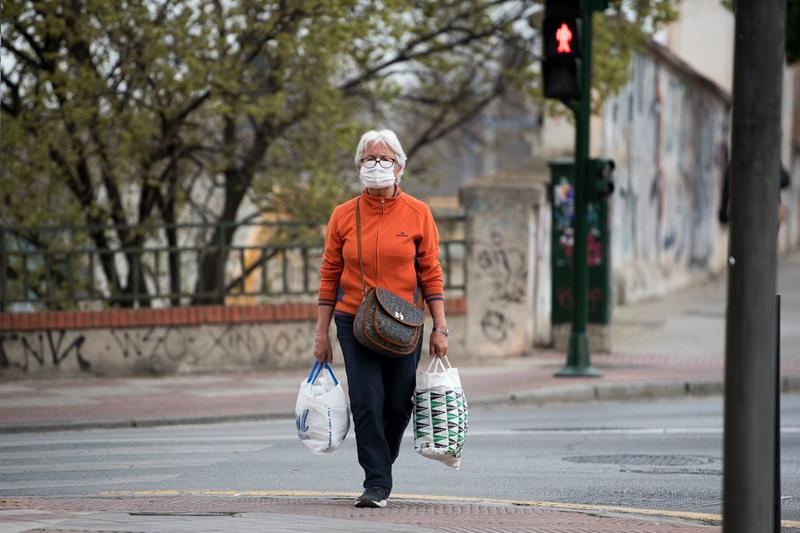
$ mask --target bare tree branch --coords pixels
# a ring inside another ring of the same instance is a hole
[[[501,28],[518,17],[518,14],[503,17],[484,31],[476,32],[472,29],[456,25],[461,20],[475,15],[473,10],[465,10],[451,19],[439,29],[420,36],[406,44],[406,46],[391,58],[384,60],[367,69],[356,77],[339,86],[340,90],[346,92],[371,79],[374,75],[390,66],[400,63],[424,58],[432,55],[450,50],[493,35]],[[434,42],[437,37],[446,34],[456,29],[467,34],[462,37],[446,43],[433,46],[414,52],[417,47],[425,43]],[[500,4],[506,3],[507,0],[498,0],[487,5],[481,10],[485,12]]]

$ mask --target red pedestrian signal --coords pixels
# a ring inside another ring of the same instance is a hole
[[[573,38],[573,34],[569,27],[566,23],[562,23],[556,32],[555,36],[558,43],[557,52],[558,54],[565,53],[572,53],[572,50],[570,46]]]
[[[577,3],[570,8],[570,2],[560,2],[548,1],[542,30],[543,42],[543,61],[542,65],[543,83],[543,92],[545,97],[563,100],[576,99],[581,98],[579,74],[579,63],[581,54],[580,45],[580,17]],[[551,7],[556,13],[550,13]],[[570,13],[570,9],[575,9],[574,13]]]

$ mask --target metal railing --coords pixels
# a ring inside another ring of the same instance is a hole
[[[318,289],[320,264],[323,247],[323,224],[288,222],[250,222],[243,223],[29,227],[0,226],[0,311],[24,311],[74,309],[101,309],[111,307],[164,307],[208,303],[263,303],[295,299],[311,301]],[[464,293],[466,242],[463,236],[463,214],[436,216],[440,234],[440,257],[448,293]]]

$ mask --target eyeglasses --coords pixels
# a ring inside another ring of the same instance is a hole
[[[395,159],[385,158],[376,159],[372,158],[361,159],[361,163],[365,168],[370,169],[374,168],[379,163],[381,167],[385,169],[389,169],[393,167],[395,163]]]

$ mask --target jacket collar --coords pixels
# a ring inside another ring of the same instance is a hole
[[[383,200],[383,213],[390,211],[397,204],[399,199],[404,193],[398,185],[394,196],[388,197],[375,196],[368,193],[366,189],[363,190],[360,197],[361,201],[362,209],[365,207],[372,211],[379,212],[381,211],[381,200]]]

